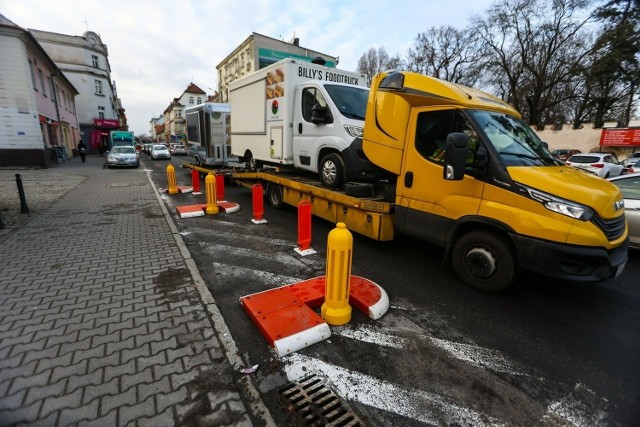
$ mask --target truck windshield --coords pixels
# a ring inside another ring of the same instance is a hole
[[[326,90],[339,111],[344,116],[351,119],[361,120],[365,120],[365,114],[369,92],[368,88],[342,85],[325,85]]]
[[[473,110],[469,112],[485,135],[487,141],[492,144],[506,166],[530,166],[553,165],[562,165],[556,161],[545,145],[531,128],[521,120],[508,114],[482,110]]]

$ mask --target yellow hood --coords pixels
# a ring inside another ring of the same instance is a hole
[[[508,171],[513,180],[524,185],[543,191],[555,196],[587,206],[595,210],[602,219],[609,219],[618,217],[624,213],[623,208],[615,212],[614,203],[623,200],[622,194],[617,186],[599,177],[570,166],[554,166],[552,167],[507,167]]]

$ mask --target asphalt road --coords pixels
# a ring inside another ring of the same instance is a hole
[[[251,192],[243,187],[227,186],[224,199],[241,204],[240,212],[193,218],[173,217],[189,249],[220,308],[246,365],[259,365],[253,377],[279,425],[295,424],[302,409],[287,399],[285,390],[311,376],[338,398],[342,407],[368,425],[536,425],[619,426],[638,425],[640,418],[640,252],[634,250],[621,277],[601,284],[580,284],[523,274],[514,288],[501,295],[486,295],[463,285],[447,265],[443,265],[443,250],[404,235],[391,242],[377,242],[354,234],[353,274],[369,278],[388,292],[391,309],[376,322],[356,310],[349,325],[331,328],[331,338],[279,359],[239,305],[240,297],[324,274],[327,235],[334,225],[314,218],[312,247],[319,253],[302,258],[293,251],[297,241],[297,213],[292,207],[276,211],[265,205],[266,224],[252,224]],[[155,161],[142,157],[158,188],[166,188],[166,161]],[[163,197],[171,213],[176,206],[204,202],[204,196],[185,194]],[[179,165],[188,158],[174,158],[178,184],[191,185],[191,174]]]

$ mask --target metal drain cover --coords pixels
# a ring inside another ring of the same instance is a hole
[[[278,389],[279,397],[285,401],[287,411],[296,421],[295,425],[318,426],[354,427],[359,426],[364,427],[364,424],[354,412],[344,404],[334,392],[325,386],[320,378],[313,374],[297,382],[288,384]]]

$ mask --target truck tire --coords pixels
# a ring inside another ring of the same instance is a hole
[[[323,186],[335,189],[340,188],[344,182],[344,165],[343,161],[339,155],[335,153],[331,153],[324,156],[320,162],[319,173],[319,178]]]
[[[372,184],[364,183],[357,183],[349,182],[344,184],[344,190],[346,195],[357,197],[370,197],[375,195],[374,189]]]
[[[452,265],[458,277],[466,284],[487,293],[498,293],[507,289],[515,281],[517,268],[512,245],[503,237],[491,232],[483,231],[474,231],[461,236],[454,244],[451,255]]]
[[[269,183],[267,186],[267,200],[270,206],[276,209],[280,209],[283,205],[282,186],[274,183]]]

